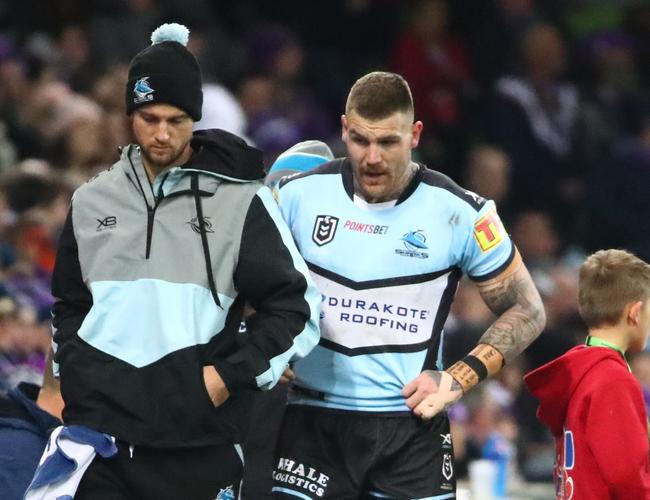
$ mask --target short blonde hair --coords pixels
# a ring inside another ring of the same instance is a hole
[[[578,299],[580,313],[587,326],[591,328],[615,325],[620,319],[627,304],[639,301],[645,302],[650,296],[650,265],[628,251],[615,249],[599,250],[588,257],[580,268]]]

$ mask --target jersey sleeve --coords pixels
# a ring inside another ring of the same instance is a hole
[[[464,235],[465,239],[464,251],[461,260],[461,268],[470,278],[476,281],[482,281],[497,275],[511,263],[515,253],[515,248],[497,212],[496,207],[493,201],[486,201],[474,216],[471,226]]]

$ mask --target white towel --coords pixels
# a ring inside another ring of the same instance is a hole
[[[24,500],[72,500],[83,475],[97,453],[106,458],[114,455],[117,451],[114,437],[80,426],[59,426],[53,431],[37,468],[33,479],[24,496]]]

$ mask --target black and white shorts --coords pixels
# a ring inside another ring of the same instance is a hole
[[[453,449],[447,415],[440,415],[429,421],[424,421],[410,414],[389,415],[326,409],[292,404],[287,409],[278,441],[273,476],[273,494],[276,499],[294,500],[299,499],[311,500],[328,499],[344,500],[361,499],[416,499],[439,500],[455,498],[456,484],[453,463]]]

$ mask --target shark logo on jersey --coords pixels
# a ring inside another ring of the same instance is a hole
[[[427,249],[429,248],[425,245],[426,239],[421,229],[416,231],[411,231],[405,234],[401,239],[404,243],[405,247],[410,250],[423,249]]]
[[[401,239],[406,250],[396,249],[395,252],[399,255],[424,259],[428,258],[428,253],[420,251],[428,249],[426,242],[426,237],[423,232],[423,230],[417,230],[415,231],[410,231],[404,235]]]
[[[312,236],[313,241],[319,246],[322,246],[332,241],[335,235],[339,219],[336,217],[328,215],[318,215],[316,218]]]
[[[138,79],[132,91],[135,93],[134,103],[139,103],[153,100],[153,93],[156,91],[152,88],[151,88],[148,81],[150,77],[149,76]]]
[[[235,500],[235,495],[232,484],[230,485],[225,488],[221,489],[220,490],[215,500]]]

